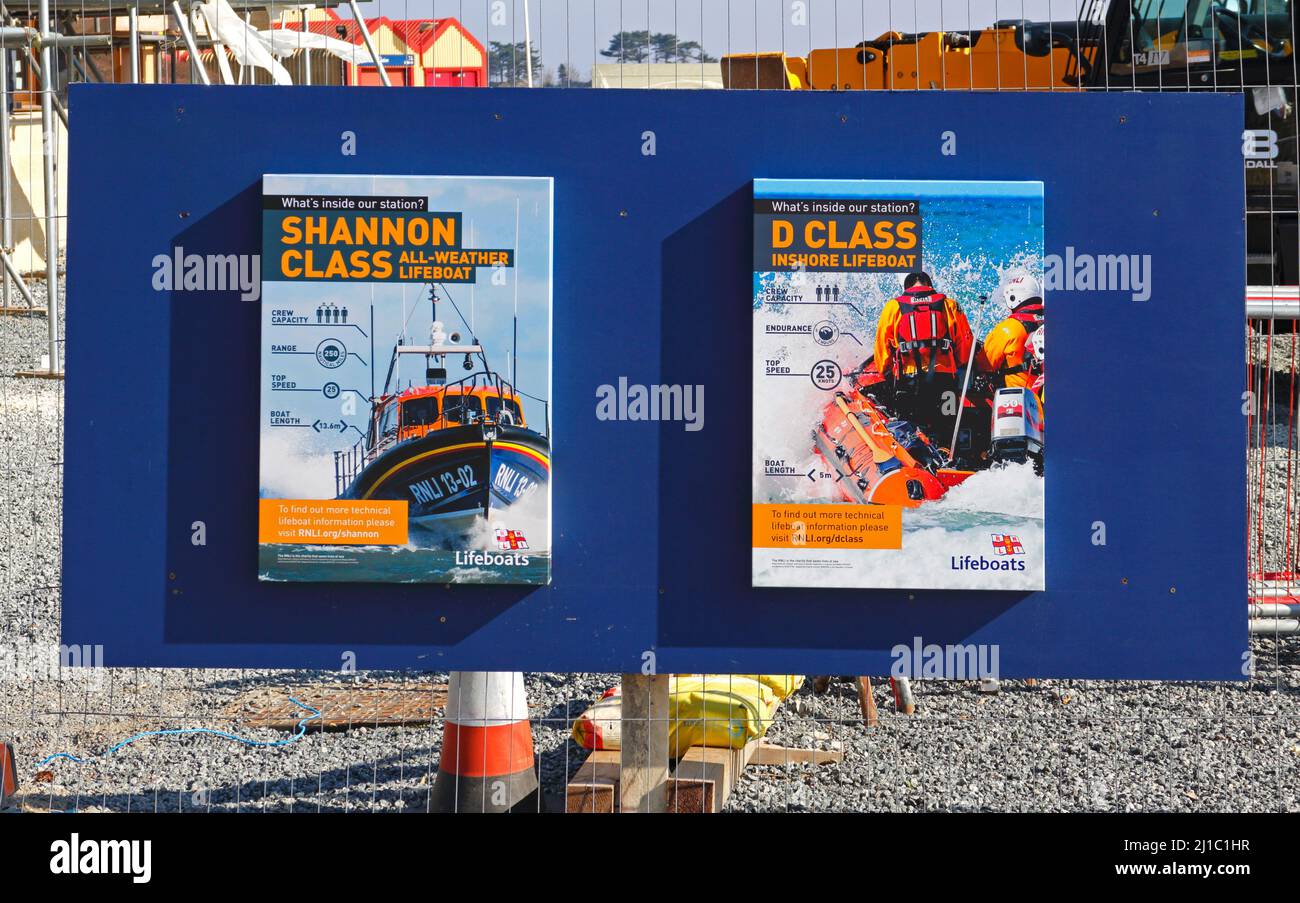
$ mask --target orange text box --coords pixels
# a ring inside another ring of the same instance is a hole
[[[902,506],[838,504],[753,504],[753,548],[901,549],[902,541]]]
[[[259,544],[374,545],[402,545],[408,541],[408,503],[403,501],[315,500],[259,499]]]

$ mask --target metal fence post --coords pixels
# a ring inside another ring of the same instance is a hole
[[[357,24],[359,32],[376,67],[382,84],[386,87],[390,87],[391,83],[387,74],[381,58],[374,44],[355,0],[348,0],[348,5]]]
[[[133,3],[129,9],[129,24],[130,80],[132,84],[138,84],[140,80],[140,53],[139,30],[139,3]]]
[[[9,106],[11,97],[9,87],[9,49],[0,46],[0,246],[0,254],[9,255],[12,244],[10,163],[10,127]],[[0,299],[0,307],[6,310],[10,308],[11,294],[10,278],[6,267],[0,275],[2,282],[2,295]]]
[[[202,85],[210,85],[210,80],[199,56],[198,50],[185,13],[178,0],[172,0],[171,9],[190,55],[191,62],[190,66],[191,82],[196,70]]]
[[[48,373],[59,375],[62,371],[59,346],[58,273],[58,224],[56,159],[59,143],[53,108],[56,75],[50,45],[42,40],[40,51],[42,72],[41,111],[45,199],[48,351]],[[50,19],[49,0],[40,0],[39,13],[39,29],[42,39],[50,33]]]

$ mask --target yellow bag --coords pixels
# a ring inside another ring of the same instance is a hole
[[[792,695],[801,687],[805,679],[803,675],[738,675],[756,680],[771,689],[778,699],[783,700]]]
[[[621,687],[615,687],[608,690],[575,721],[572,732],[573,739],[579,746],[591,750],[616,750],[621,748]]]
[[[765,733],[773,718],[781,699],[798,689],[804,679],[800,676],[766,675],[676,675],[671,677],[669,691],[670,757],[677,758],[692,746],[739,748]],[[613,687],[576,720],[572,734],[575,742],[586,749],[619,749],[621,741],[621,689]]]

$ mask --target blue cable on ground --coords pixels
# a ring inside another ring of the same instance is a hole
[[[132,736],[112,746],[97,756],[92,756],[86,759],[64,752],[54,754],[41,761],[36,767],[39,768],[57,759],[67,759],[78,764],[83,764],[90,759],[107,757],[120,749],[141,739],[152,736],[171,736],[193,734],[209,734],[255,747],[281,747],[292,743],[304,736],[307,723],[323,716],[321,711],[294,698],[288,697],[294,704],[312,713],[298,722],[296,733],[291,737],[274,741],[258,741],[210,728],[168,729],[142,732]]]

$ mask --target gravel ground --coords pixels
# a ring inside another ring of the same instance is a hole
[[[1300,640],[1278,642],[1256,639],[1256,674],[1250,683],[1006,682],[999,696],[980,695],[969,682],[918,683],[918,712],[911,718],[894,713],[886,685],[876,687],[881,719],[874,729],[863,728],[854,687],[839,681],[820,697],[807,685],[783,705],[768,736],[774,743],[843,750],[843,763],[827,766],[789,765],[748,768],[728,805],[734,811],[1113,810],[1300,810]],[[208,735],[150,738],[83,764],[60,760],[45,766],[51,780],[35,783],[37,761],[58,751],[95,754],[142,730],[207,726],[268,740],[284,739],[285,732],[243,729],[226,711],[240,694],[253,688],[313,684],[365,684],[416,679],[413,675],[367,672],[347,676],[321,672],[120,669],[36,679],[5,667],[0,673],[0,735],[17,748],[23,807],[32,810],[423,811],[437,765],[442,724],[315,733],[277,750],[252,748]],[[45,319],[0,317],[0,645],[12,654],[27,644],[57,644],[63,383],[11,378],[12,371],[39,366],[47,332]],[[542,784],[550,807],[585,755],[569,738],[570,723],[618,677],[610,674],[527,674],[526,680]],[[1277,535],[1286,514],[1285,465],[1268,465],[1262,487],[1269,535]]]
[[[1289,373],[1294,361],[1300,364],[1300,350],[1297,346],[1297,337],[1294,332],[1284,331],[1292,328],[1290,321],[1279,321],[1276,327],[1271,330],[1267,329],[1251,328],[1248,340],[1248,357],[1251,363],[1256,364],[1266,363],[1274,372]]]

